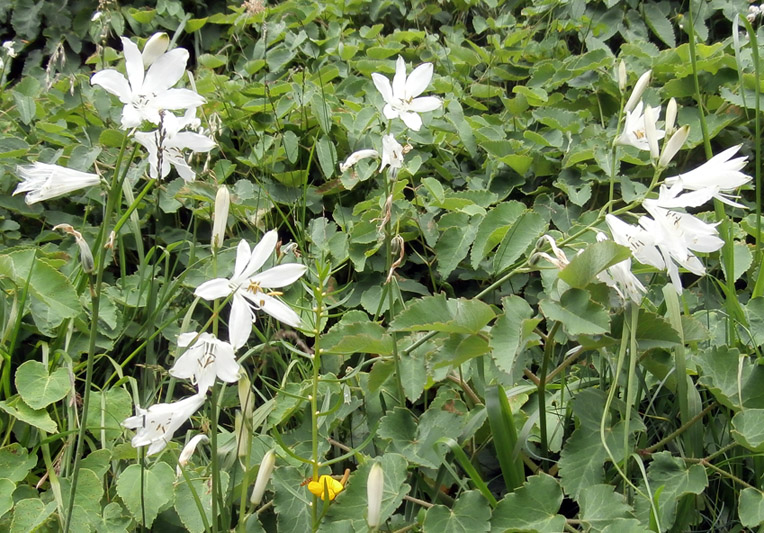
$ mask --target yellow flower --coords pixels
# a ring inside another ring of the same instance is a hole
[[[344,485],[340,481],[336,480],[329,475],[323,475],[319,477],[318,481],[310,481],[308,484],[308,488],[311,493],[323,499],[327,499],[330,501],[334,500],[337,495],[344,489]]]

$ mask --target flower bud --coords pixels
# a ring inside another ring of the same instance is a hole
[[[213,250],[219,249],[224,240],[230,204],[230,194],[226,185],[221,185],[217,192],[215,203],[211,244]]]
[[[639,78],[624,109],[625,112],[631,112],[636,106],[645,90],[649,84],[651,79],[651,70],[648,70]]]
[[[157,58],[166,52],[170,42],[168,35],[164,32],[158,32],[153,35],[145,44],[142,54],[142,60],[145,69],[152,65]]]
[[[667,139],[674,132],[674,128],[677,114],[677,104],[675,98],[672,97],[669,101],[667,105],[665,121],[665,134]]]
[[[75,238],[80,250],[80,258],[83,271],[87,273],[92,273],[95,267],[94,260],[90,247],[80,232],[76,231],[70,224],[60,224],[52,228],[54,231],[59,230],[71,235]]]
[[[176,468],[176,474],[179,478],[182,474],[182,470],[181,467],[185,467],[193,454],[197,445],[203,441],[208,443],[209,439],[206,435],[200,434],[194,437],[185,445],[180,454]]]
[[[250,501],[254,506],[258,506],[262,500],[267,484],[272,474],[275,464],[276,456],[274,450],[269,450],[263,457],[255,482]]]
[[[666,168],[676,154],[681,148],[689,135],[689,125],[684,125],[675,132],[665,144],[658,163],[659,168]]]
[[[375,463],[371,468],[367,481],[367,503],[368,507],[367,518],[367,522],[370,528],[378,527],[380,523],[381,513],[381,508],[384,492],[384,473],[380,463]]]
[[[656,124],[657,118],[655,114],[655,109],[648,105],[649,106],[645,106],[644,115],[644,130],[652,160],[656,161],[659,155],[658,138],[656,128]]]
[[[617,74],[619,89],[622,93],[625,91],[627,82],[627,73],[625,63],[622,59],[618,66]]]

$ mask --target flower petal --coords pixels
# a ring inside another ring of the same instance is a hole
[[[408,127],[412,130],[417,131],[421,128],[422,124],[422,119],[417,113],[413,112],[404,112],[400,113],[400,117],[406,125]]]
[[[125,59],[125,67],[132,92],[140,94],[141,88],[144,82],[144,69],[142,56],[136,44],[126,37],[122,37],[123,51]]]
[[[418,96],[427,88],[431,81],[433,76],[433,67],[432,63],[424,63],[415,68],[409,76],[405,85],[405,101]]]
[[[187,61],[189,56],[188,51],[182,48],[177,48],[164,54],[154,61],[146,74],[141,93],[146,95],[151,94],[158,94],[168,89],[176,84],[184,74]]]
[[[127,103],[131,101],[131,90],[127,79],[120,73],[113,69],[107,69],[95,73],[91,78],[91,84],[100,86],[108,92],[119,97],[121,103]]]
[[[139,110],[132,104],[128,104],[123,107],[121,119],[121,125],[123,129],[131,129],[140,126],[143,118]],[[136,137],[138,133],[144,133],[142,132],[136,132]]]
[[[260,305],[260,309],[283,323],[296,328],[301,327],[301,322],[300,318],[295,311],[291,309],[288,305],[282,302],[276,298],[263,293],[258,293],[256,296]]]
[[[206,99],[194,91],[189,89],[181,88],[172,88],[158,93],[154,99],[154,104],[158,107],[162,109],[172,110],[189,109],[197,107],[205,103]]]
[[[168,144],[168,147],[176,147],[182,149],[189,149],[195,152],[207,152],[216,146],[216,143],[208,137],[197,133],[185,131],[176,134]]]
[[[389,79],[383,75],[378,73],[372,73],[372,79],[375,86],[382,96],[385,102],[391,103],[393,99],[393,95],[391,85]]]
[[[432,111],[441,107],[442,103],[440,99],[436,97],[429,96],[425,97],[415,98],[408,106],[408,110],[420,113],[425,112]]]
[[[235,263],[234,272],[232,279],[237,279],[241,278],[241,274],[246,267],[251,257],[251,250],[247,241],[242,238],[237,247],[237,251]]]
[[[232,303],[228,326],[229,330],[229,340],[234,349],[237,350],[244,346],[249,338],[255,317],[247,301],[242,295],[237,292],[234,295]]]
[[[392,105],[388,104],[386,104],[383,109],[383,113],[385,117],[389,120],[392,120],[399,117],[399,111],[395,109]]]
[[[396,62],[396,71],[392,83],[393,98],[404,100],[406,93],[406,67],[405,60],[399,55]]]
[[[227,297],[231,292],[229,280],[224,278],[216,278],[203,283],[197,287],[194,293],[195,295],[208,300],[213,300],[219,298]]]
[[[263,289],[284,287],[293,283],[302,276],[303,276],[307,269],[307,266],[296,263],[289,263],[276,266],[256,275],[251,278],[252,281],[258,283]]]
[[[239,276],[237,276],[237,281],[250,278],[265,262],[272,254],[278,241],[278,233],[274,230],[269,230],[263,237],[260,242],[256,245],[252,251],[250,259],[248,263]]]

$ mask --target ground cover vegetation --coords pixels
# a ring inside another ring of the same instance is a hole
[[[412,531],[439,532],[520,531],[744,531],[764,524],[764,373],[759,363],[764,336],[764,281],[762,277],[760,5],[728,1],[357,1],[142,2],[15,0],[0,5],[0,189],[0,531]]]

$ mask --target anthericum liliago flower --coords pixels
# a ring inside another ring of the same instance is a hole
[[[389,166],[391,170],[399,169],[403,166],[404,147],[395,139],[393,135],[387,134],[382,137],[382,148],[381,163],[378,171],[381,172],[385,167]],[[372,149],[364,149],[352,153],[340,166],[341,172],[344,172],[363,159],[374,157],[375,158],[380,157],[379,151]]]
[[[278,240],[277,231],[271,230],[264,235],[262,240],[251,250],[246,240],[241,240],[238,246],[234,272],[230,279],[218,278],[210,280],[197,287],[194,294],[208,300],[232,296],[231,309],[228,326],[230,341],[236,351],[245,344],[251,333],[252,325],[256,318],[255,311],[261,310],[282,322],[293,327],[300,327],[300,318],[290,307],[278,299],[279,292],[268,290],[284,287],[293,283],[305,273],[306,266],[295,263],[281,264],[259,273],[255,274],[272,254]]]
[[[152,455],[161,451],[172,438],[175,431],[198,410],[205,400],[205,394],[197,394],[173,403],[161,403],[152,405],[147,410],[136,406],[136,415],[129,417],[123,421],[122,425],[129,429],[136,429],[137,433],[131,440],[132,447],[139,447],[148,445],[147,455]]]
[[[406,77],[406,65],[404,59],[399,55],[396,64],[396,71],[391,85],[389,79],[380,73],[372,73],[372,79],[376,87],[381,94],[386,103],[383,109],[384,116],[389,120],[400,118],[412,130],[417,131],[422,127],[422,120],[418,113],[432,111],[440,107],[442,103],[439,98],[431,96],[419,97],[431,82],[433,74],[433,65],[429,63],[424,63],[415,68],[410,75]]]
[[[239,378],[240,367],[235,358],[234,349],[230,343],[220,340],[212,334],[206,332],[199,334],[195,332],[189,332],[178,335],[178,347],[187,348],[169,371],[171,376],[181,379],[191,379],[192,383],[197,385],[199,394],[204,394],[214,383],[216,377],[228,383],[236,382]]]
[[[52,164],[37,162],[30,166],[20,166],[16,169],[23,181],[19,184],[13,194],[26,192],[25,202],[30,205],[35,203],[64,195],[79,189],[96,185],[100,182],[99,175],[87,173]]]

